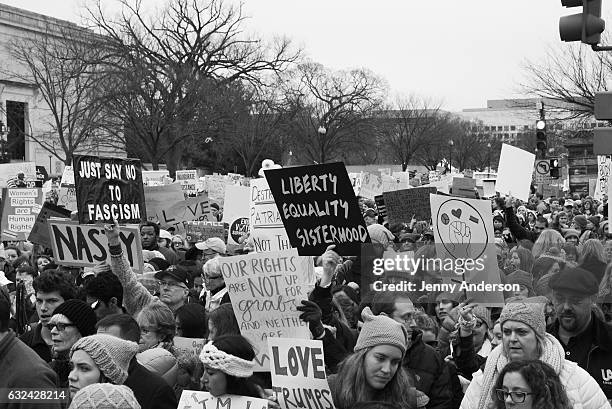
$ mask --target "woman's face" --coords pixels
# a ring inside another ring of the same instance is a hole
[[[502,343],[502,336],[501,325],[498,323],[496,323],[493,328],[492,335],[491,343],[493,347],[495,347],[500,344]]]
[[[569,262],[576,262],[577,260],[575,253],[571,252],[567,252],[565,256],[566,261]]]
[[[516,297],[523,297],[527,298],[529,294],[529,290],[525,285],[519,284],[519,289],[518,291],[514,291],[513,294]]]
[[[503,340],[503,345],[507,356],[510,361],[537,359],[537,338],[535,332],[528,325],[518,321],[509,320],[505,322],[502,328]]]
[[[379,345],[372,348],[366,353],[364,361],[364,371],[367,384],[372,388],[376,390],[383,390],[395,374],[402,360],[402,351],[397,347],[389,345]]]
[[[517,394],[515,399],[519,402],[524,399],[523,403],[515,403],[511,394],[505,398],[505,407],[508,408],[533,409],[533,392],[523,377],[519,372],[509,372],[504,375],[502,387],[505,392],[516,392]]]
[[[561,215],[559,218],[559,224],[563,225],[567,225],[568,221],[568,219],[567,215]]]
[[[527,218],[528,222],[535,222],[535,215],[533,213],[529,212],[527,215]]]
[[[549,273],[555,274],[559,272],[560,271],[560,267],[558,262],[555,262],[551,267],[548,272]]]
[[[513,252],[510,259],[510,264],[514,266],[514,267],[518,269],[520,267],[521,261],[519,256],[517,252]]]
[[[70,360],[72,369],[68,377],[71,399],[81,389],[89,385],[101,382],[102,374],[93,360],[84,350],[76,350],[73,354]]]
[[[493,220],[494,228],[496,230],[502,229],[503,223],[500,221],[496,219]]]
[[[158,329],[150,326],[141,325],[139,323],[141,331],[141,335],[139,345],[140,352],[150,349],[158,345],[162,341],[163,337],[159,334]]]
[[[565,238],[566,242],[566,243],[570,243],[576,245],[578,244],[578,238],[575,236],[569,236]]]
[[[18,256],[17,252],[13,249],[6,249],[5,252],[6,260],[12,263],[18,258]]]
[[[37,261],[37,268],[39,272],[42,272],[44,267],[50,263],[50,262],[47,258],[43,257],[39,257]]]
[[[607,240],[609,241],[606,241],[604,249],[605,251],[606,259],[608,263],[612,261],[612,240]]]
[[[201,379],[202,385],[203,390],[209,392],[214,396],[218,396],[226,394],[227,388],[227,379],[226,374],[219,370],[213,369],[205,365],[205,367],[203,375]]]
[[[591,230],[593,230],[595,227],[595,225],[589,220],[587,220],[586,229]]]
[[[64,352],[69,351],[72,346],[82,337],[76,326],[62,314],[55,314],[50,320],[48,325],[53,326],[50,332],[53,343],[53,350],[56,352]]]

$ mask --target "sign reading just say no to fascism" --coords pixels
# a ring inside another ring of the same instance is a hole
[[[301,256],[316,256],[322,254],[330,244],[335,244],[337,252],[342,255],[360,255],[361,243],[370,243],[370,238],[357,202],[352,185],[343,162],[325,164],[266,170],[265,175],[279,211],[292,246],[298,249]]]
[[[80,224],[106,223],[115,219],[122,224],[139,223],[146,220],[146,212],[142,179],[141,161],[136,159],[106,158],[94,156],[74,156],[74,173],[77,198],[78,217]]]

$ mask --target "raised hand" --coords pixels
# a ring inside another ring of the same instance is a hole
[[[120,238],[119,234],[120,232],[119,225],[116,219],[113,219],[112,224],[104,224],[104,231],[108,241],[109,246],[121,245]]]

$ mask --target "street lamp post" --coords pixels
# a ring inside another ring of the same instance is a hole
[[[325,155],[324,142],[323,138],[326,134],[327,131],[325,127],[321,125],[318,129],[317,131],[319,138],[321,151],[320,154],[321,163],[325,163]]]
[[[449,170],[452,175],[452,151],[454,143],[452,139],[448,141],[449,147]]]
[[[488,153],[488,173],[491,173],[491,142],[487,143]]]

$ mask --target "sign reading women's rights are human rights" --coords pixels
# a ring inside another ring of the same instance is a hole
[[[292,247],[297,248],[301,256],[316,256],[322,254],[329,245],[335,244],[337,252],[342,255],[360,255],[361,243],[370,243],[370,238],[357,202],[352,184],[345,167],[342,162],[266,170],[265,175],[277,206]]]

